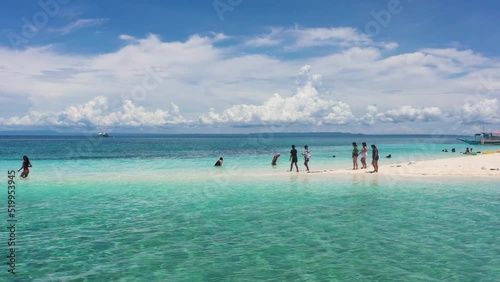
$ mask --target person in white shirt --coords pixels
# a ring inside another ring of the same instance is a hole
[[[304,156],[304,164],[306,168],[307,172],[309,172],[309,168],[308,164],[311,156],[310,153],[309,148],[308,150],[308,145],[305,145],[304,148],[305,149],[304,153],[301,154]]]
[[[366,159],[368,154],[368,151],[366,142],[362,142],[361,157],[361,161],[362,165],[361,169],[366,169],[367,167],[366,163]]]

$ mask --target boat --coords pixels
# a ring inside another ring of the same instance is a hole
[[[97,135],[100,137],[109,137],[109,134],[106,132],[101,132]]]
[[[496,131],[498,132],[484,132],[478,133],[474,135],[474,140],[469,140],[457,138],[459,140],[468,144],[475,145],[480,145],[495,144],[500,145],[500,131]]]

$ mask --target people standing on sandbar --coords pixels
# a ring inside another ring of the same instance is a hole
[[[304,156],[304,164],[306,168],[307,173],[308,172],[310,171],[309,168],[308,164],[311,156],[310,152],[308,148],[308,145],[305,145],[304,148],[305,151],[301,154]]]
[[[357,170],[358,168],[357,157],[358,159],[359,150],[357,146],[356,142],[352,142],[353,149],[352,153],[353,163],[353,170]]]
[[[366,142],[362,142],[362,147],[360,155],[361,155],[361,161],[362,165],[361,169],[365,169],[367,168],[366,161],[368,153],[367,145]]]
[[[23,160],[22,167],[17,171],[19,172],[22,168],[23,170],[23,171],[20,176],[22,178],[26,178],[28,176],[29,172],[29,167],[33,167],[32,166],[28,157],[25,155],[24,157],[23,155]]]
[[[377,147],[373,144],[371,145],[372,151],[372,164],[374,168],[375,169],[371,172],[373,173],[378,172],[378,162],[379,158],[378,151]]]
[[[295,149],[295,145],[292,145],[292,150],[290,152],[290,159],[291,163],[290,166],[290,170],[291,172],[294,164],[297,172],[299,172],[297,163],[298,161],[297,154],[297,150]]]

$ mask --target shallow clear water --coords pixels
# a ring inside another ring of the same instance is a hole
[[[198,157],[169,158],[166,154],[156,158],[154,151],[169,142],[160,138],[138,151],[136,145],[117,144],[123,148],[131,148],[128,153],[152,157],[112,158],[101,152],[101,158],[64,158],[48,152],[54,141],[29,141],[30,147],[17,146],[19,153],[31,150],[30,155],[33,165],[29,179],[20,180],[17,173],[17,277],[18,281],[88,280],[93,281],[414,281],[498,281],[500,277],[500,189],[496,181],[477,179],[400,179],[396,181],[373,175],[315,178],[313,174],[295,174],[282,178],[253,179],[234,175],[224,178],[224,171],[232,171],[227,166],[211,175],[213,156],[206,152],[210,145],[193,146],[191,153]],[[275,149],[264,149],[265,153],[240,157],[234,151],[234,159],[245,163],[237,167],[243,171],[265,169],[257,167],[261,160],[270,161],[268,153]],[[5,183],[7,169],[17,169],[22,162],[12,156],[1,157]],[[333,165],[328,157],[330,146],[307,139],[309,147],[324,151],[325,166]],[[394,148],[412,146],[388,141],[380,146],[401,154]],[[455,143],[421,142],[427,148],[449,147]],[[212,144],[230,146],[235,141],[222,138]],[[0,279],[12,279],[5,264]],[[9,253],[5,245],[0,249],[4,258]],[[0,234],[1,238],[9,238],[4,227]],[[4,211],[1,219],[7,227],[7,217]],[[279,163],[278,170],[285,169],[287,163]],[[281,140],[285,151],[287,140]],[[298,137],[298,145],[306,142]],[[349,146],[340,147],[348,152]],[[266,163],[266,170],[273,169]]]

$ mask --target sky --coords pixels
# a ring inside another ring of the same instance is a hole
[[[0,130],[49,130],[69,133],[90,132],[219,133],[291,132],[342,132],[376,134],[470,134],[483,130],[500,130],[500,1],[364,0],[308,0],[192,0],[97,1],[63,0],[7,0],[0,3]]]

